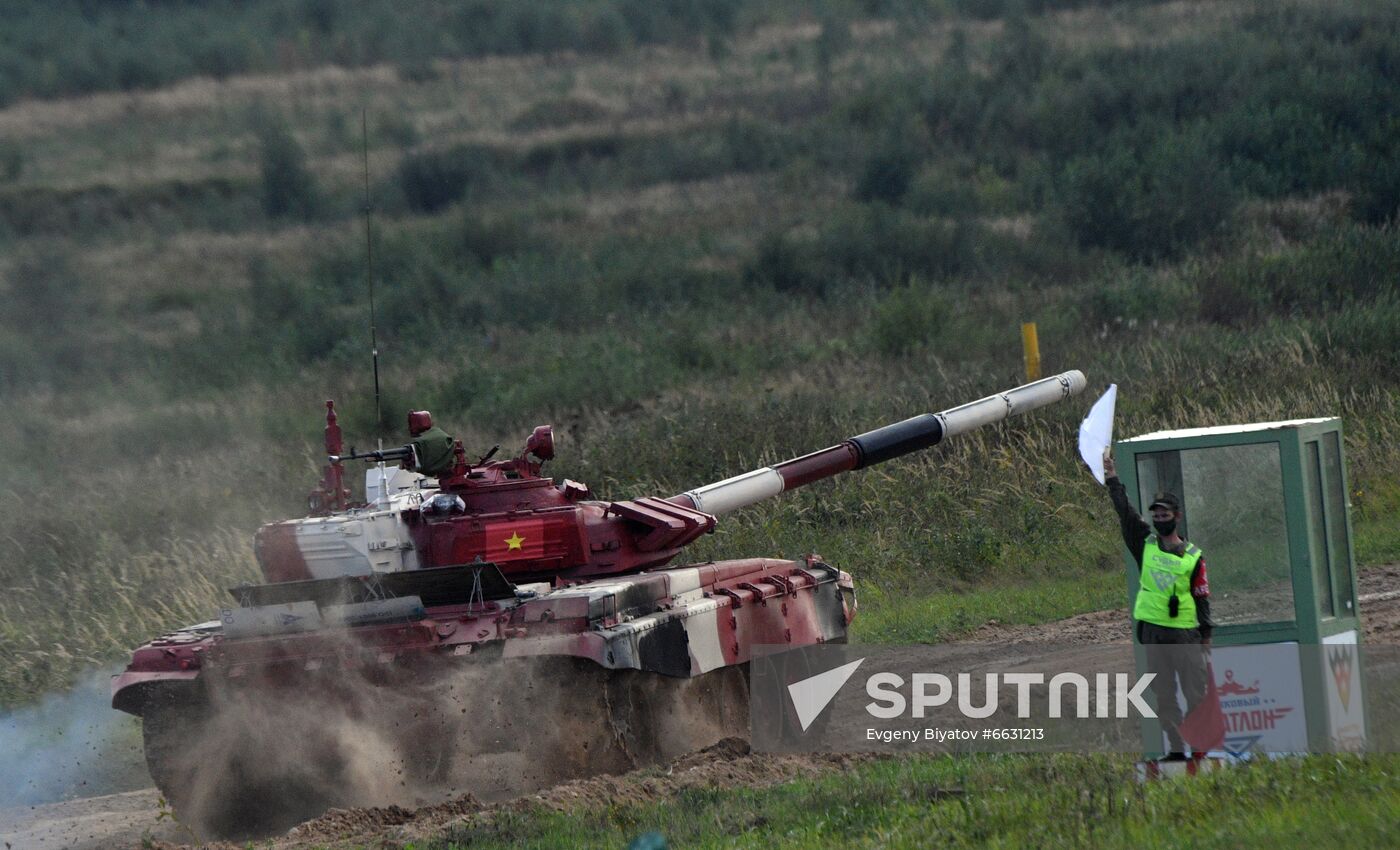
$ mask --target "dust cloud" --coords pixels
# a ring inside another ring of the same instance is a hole
[[[156,758],[151,771],[183,822],[201,836],[243,838],[274,834],[332,808],[391,806],[421,807],[467,796],[488,802],[533,792],[568,780],[658,763],[747,731],[747,691],[743,669],[730,668],[688,681],[629,671],[606,671],[587,661],[568,658],[518,660],[474,659],[446,670],[447,659],[419,667],[393,664],[319,671],[282,683],[227,680],[209,688],[201,709],[184,705],[153,706],[149,733]]]

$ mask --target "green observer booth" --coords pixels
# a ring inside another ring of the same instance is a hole
[[[1358,657],[1360,630],[1341,419],[1321,418],[1156,432],[1120,441],[1113,447],[1116,465],[1129,497],[1143,514],[1157,491],[1175,492],[1182,501],[1181,535],[1203,550],[1208,574],[1213,630],[1211,661],[1226,727],[1224,757],[1247,758],[1254,755],[1360,749],[1367,739],[1362,678]],[[1162,755],[1166,744],[1157,720],[1143,720],[1144,754],[1151,759]],[[1125,552],[1130,612],[1139,584],[1139,566]],[[1139,673],[1145,671],[1145,652],[1135,646]]]

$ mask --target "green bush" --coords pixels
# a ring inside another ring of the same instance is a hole
[[[1199,133],[1173,133],[1147,129],[1145,143],[1123,136],[1102,154],[1079,158],[1068,165],[1063,176],[1063,211],[1068,225],[1081,246],[1107,248],[1139,260],[1174,259],[1207,237],[1222,231],[1236,203],[1236,192],[1206,139]]]
[[[617,8],[638,43],[696,43],[701,37],[713,41],[725,39],[736,31],[742,0],[619,0]]]
[[[633,38],[626,19],[616,7],[608,6],[596,10],[584,20],[579,39],[579,48],[585,52],[609,54],[617,52],[631,45]]]
[[[321,191],[306,164],[306,153],[292,134],[286,122],[279,118],[267,118],[259,123],[255,131],[258,138],[262,204],[265,213],[272,218],[296,217],[310,220],[320,212],[322,204]]]
[[[1378,162],[1377,167],[1356,188],[1353,201],[1353,210],[1360,221],[1374,225],[1393,223],[1400,217],[1400,156]]]
[[[436,0],[299,0],[210,0],[198,3],[69,3],[38,6],[18,0],[2,0],[0,12],[7,24],[0,32],[0,104],[22,97],[56,97],[92,91],[156,87],[199,73],[219,78],[252,71],[271,72],[329,64],[356,66],[390,63],[404,66],[408,79],[432,68],[433,59],[575,50],[610,54],[634,44],[720,42],[736,32],[742,0],[539,0],[533,3],[475,0],[446,7]],[[768,14],[762,10],[745,18],[748,25],[762,21]]]
[[[1266,262],[1254,257],[1243,260],[1235,259],[1205,263],[1196,276],[1198,314],[1202,319],[1220,325],[1239,327],[1255,322],[1271,302],[1270,270],[1265,268]]]
[[[465,210],[456,227],[445,236],[450,241],[449,250],[462,260],[488,269],[500,258],[522,253],[533,248],[534,240],[529,221],[522,217],[487,217],[471,210]]]
[[[827,282],[815,251],[803,241],[790,234],[779,232],[769,232],[760,238],[744,268],[745,281],[766,284],[783,293],[824,293]]]
[[[253,318],[262,326],[285,322],[295,322],[306,305],[302,282],[281,271],[264,257],[256,256],[249,260],[247,274],[249,282],[248,297]]]
[[[1396,221],[1400,211],[1400,129],[1400,118],[1392,118],[1378,133],[1367,148],[1364,166],[1359,167],[1352,181],[1353,194],[1352,209],[1356,218],[1364,223],[1379,225]]]
[[[377,116],[374,129],[375,138],[397,147],[406,148],[416,145],[420,140],[420,135],[411,118],[400,112],[391,110]]]
[[[1395,230],[1346,225],[1332,229],[1301,245],[1270,255],[1247,254],[1206,262],[1199,270],[1196,281],[1202,318],[1219,324],[1240,325],[1270,313],[1320,312],[1393,295],[1400,287],[1400,241]]]
[[[462,199],[465,194],[484,191],[496,181],[500,171],[508,162],[507,157],[497,149],[482,145],[468,144],[441,150],[431,150],[409,153],[402,158],[397,171],[396,184],[409,208],[416,212],[428,213],[435,212]]]
[[[25,159],[24,151],[18,144],[7,142],[0,145],[0,181],[11,182],[17,180],[23,172]]]
[[[833,4],[823,4],[819,9],[819,15],[821,30],[815,45],[815,63],[819,86],[823,96],[829,96],[833,75],[833,66],[836,60],[850,48],[853,40],[851,36],[850,21],[845,9]]]
[[[0,326],[8,330],[11,343],[3,346],[5,383],[14,386],[50,385],[60,387],[79,387],[92,378],[120,370],[127,361],[111,358],[108,344],[112,334],[96,335],[87,320],[100,306],[99,288],[76,270],[66,254],[56,246],[46,245],[20,253],[8,270],[4,292],[5,310],[0,313]]]
[[[220,29],[216,32],[210,33],[207,41],[201,41],[191,46],[191,61],[194,71],[221,80],[234,75],[254,65],[253,51],[246,37]]]
[[[955,309],[952,299],[944,293],[919,280],[914,280],[893,290],[876,305],[868,330],[871,342],[878,352],[891,356],[902,355],[933,342],[947,327]]]
[[[913,178],[907,192],[903,194],[904,204],[912,211],[926,215],[965,217],[980,212],[980,204],[976,187],[971,179],[942,165],[932,165],[924,168]]]
[[[847,280],[895,283],[916,275],[938,280],[973,271],[975,262],[974,230],[970,225],[923,218],[879,203],[838,210],[823,229],[818,244],[825,261]]]
[[[869,157],[855,183],[855,199],[862,201],[880,201],[890,204],[899,204],[908,191],[919,164],[918,153],[906,144],[890,144],[876,151]]]
[[[1222,116],[1218,123],[1223,157],[1242,186],[1266,196],[1280,196],[1343,184],[1355,168],[1355,147],[1343,139],[1340,145],[1336,128],[1315,104],[1294,101],[1278,104],[1240,107]]]
[[[1329,344],[1355,358],[1378,361],[1391,370],[1400,365],[1400,297],[1392,291],[1372,301],[1357,301],[1350,303],[1333,315],[1314,321],[1314,326],[1324,335]]]
[[[1080,313],[1093,328],[1131,329],[1155,319],[1163,319],[1169,322],[1180,321],[1184,311],[1188,316],[1196,301],[1196,294],[1179,274],[1140,267],[1114,270],[1085,290]],[[1206,308],[1199,307],[1204,314]]]
[[[337,268],[333,261],[320,260],[310,279],[285,274],[258,258],[250,262],[248,274],[253,323],[245,328],[233,316],[232,323],[220,320],[214,326],[252,342],[255,350],[241,352],[240,359],[260,363],[271,368],[284,368],[287,363],[307,364],[327,360],[342,344],[359,342],[368,328],[367,299],[362,256],[354,268]],[[224,305],[211,305],[211,311],[225,310]]]
[[[936,281],[972,271],[976,262],[976,245],[971,225],[928,219],[878,203],[837,209],[818,229],[766,234],[758,243],[743,272],[746,280],[768,284],[782,292],[801,293],[821,297],[855,284],[895,285],[919,275]]]

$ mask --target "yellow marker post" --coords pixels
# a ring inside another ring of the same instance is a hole
[[[1022,334],[1025,369],[1028,381],[1040,380],[1041,376],[1041,361],[1038,343],[1037,328],[1034,322],[1022,323]]]

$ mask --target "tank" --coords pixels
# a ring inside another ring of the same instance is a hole
[[[601,501],[583,483],[544,476],[542,466],[556,455],[550,427],[537,427],[514,458],[469,460],[463,447],[420,410],[408,414],[409,442],[388,450],[345,453],[333,402],[326,402],[326,465],[305,518],[270,523],[257,531],[254,548],[265,583],[231,588],[231,602],[212,620],[168,633],[139,648],[112,684],[112,707],[141,717],[149,773],[183,822],[205,834],[241,837],[283,828],[332,806],[411,802],[467,791],[488,800],[585,773],[618,770],[658,761],[748,730],[746,677],[755,649],[845,641],[857,608],[852,577],[814,554],[795,560],[753,557],[674,566],[685,547],[716,528],[719,517],[798,487],[925,449],[966,431],[1066,399],[1086,386],[1082,372],[1070,371],[937,413],[922,414],[793,459],[665,497]],[[365,461],[365,500],[352,503],[345,466]]]

